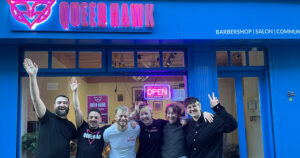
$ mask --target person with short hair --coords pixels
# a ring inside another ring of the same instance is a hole
[[[182,111],[180,107],[179,107],[177,103],[171,103],[166,106],[165,112],[168,122],[165,126],[163,130],[163,141],[161,149],[161,152],[162,158],[186,158],[186,150],[185,141],[184,130],[182,125],[180,122],[180,118]]]
[[[211,123],[206,123],[203,119],[203,114],[201,111],[201,106],[200,102],[197,98],[193,97],[186,98],[184,102],[185,107],[187,112],[192,118],[187,121],[188,122],[184,129],[185,131],[185,135],[187,147],[187,154],[188,158],[222,158],[223,148],[223,133],[227,133],[231,132],[237,128],[237,121],[233,117],[233,116],[226,112],[225,108],[220,104],[218,99],[214,96],[214,92],[211,98],[210,93],[208,96],[210,100],[210,104],[215,113],[214,117],[214,121]]]
[[[141,128],[141,132],[139,138],[139,146],[137,154],[137,158],[160,158],[161,156],[161,149],[163,134],[163,129],[167,122],[166,120],[160,119],[153,119],[152,113],[152,109],[150,105],[146,103],[140,103],[138,107],[139,120],[138,123],[139,124]]]
[[[105,130],[103,136],[105,142],[110,144],[111,147],[109,157],[112,158],[135,158],[136,156],[135,149],[136,139],[140,133],[140,126],[136,124],[136,128],[132,128],[131,124],[128,124],[129,120],[129,113],[130,111],[128,107],[124,106],[118,106],[116,110],[115,111],[115,117],[116,123],[115,123]]]
[[[23,65],[26,71],[29,76],[30,95],[34,106],[35,112],[38,118],[39,124],[39,133],[37,143],[37,151],[36,158],[65,158],[70,157],[70,141],[77,138],[76,129],[72,122],[67,119],[67,115],[69,111],[69,98],[64,95],[58,95],[55,99],[54,107],[55,113],[50,112],[46,107],[44,103],[40,97],[40,93],[37,81],[38,65],[34,63],[29,59],[25,57]]]
[[[78,94],[79,83],[78,83],[76,78],[74,77],[71,79],[70,86],[73,93],[73,103],[74,107],[76,124],[77,128],[78,137],[78,142],[77,149],[76,158],[102,158],[102,152],[105,145],[104,143],[103,136],[104,131],[109,127],[108,125],[101,127],[99,127],[99,125],[102,121],[102,117],[101,112],[99,109],[95,108],[91,108],[88,113],[87,121],[88,122],[84,121],[81,109],[80,108],[80,103],[79,99]]]

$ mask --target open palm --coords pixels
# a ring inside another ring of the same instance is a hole
[[[38,71],[38,67],[37,64],[33,63],[30,59],[26,58],[25,57],[23,64],[25,69],[28,74],[29,75],[34,76],[32,75],[36,75]]]
[[[76,91],[78,89],[79,85],[79,83],[78,83],[76,78],[74,77],[73,76],[70,82],[70,86],[72,91]]]

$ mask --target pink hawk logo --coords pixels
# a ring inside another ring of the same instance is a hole
[[[34,29],[35,27],[48,19],[51,13],[51,9],[52,7],[56,2],[56,0],[7,0],[7,1],[10,5],[10,10],[12,15],[15,19],[21,23],[26,24],[30,29]]]
[[[96,102],[100,102],[102,99],[102,97],[100,96],[95,96],[94,99]]]

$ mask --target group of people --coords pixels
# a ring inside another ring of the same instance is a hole
[[[146,103],[137,104],[131,114],[128,106],[118,106],[115,111],[115,123],[109,126],[100,127],[101,117],[101,112],[97,109],[93,108],[88,112],[87,121],[84,120],[80,107],[78,92],[79,83],[77,82],[76,78],[72,78],[70,85],[73,95],[73,105],[75,113],[75,120],[77,128],[67,119],[70,101],[68,97],[64,95],[60,95],[55,98],[54,108],[55,112],[53,113],[48,110],[41,99],[37,81],[38,66],[29,59],[24,59],[24,67],[29,76],[30,88],[30,93],[36,114],[40,123],[40,127],[38,141],[37,158],[70,158],[70,141],[78,138],[76,158],[101,158],[103,149],[108,143],[110,146],[109,158],[154,158],[222,158],[223,133],[230,132],[237,128],[237,122],[220,104],[217,98],[213,95],[209,96],[211,108],[214,110],[215,114],[206,113],[201,111],[201,105],[199,99],[192,97],[186,98],[184,102],[185,108],[191,118],[185,119],[180,118],[182,110],[176,103],[168,104],[165,110],[167,120],[159,119],[153,119],[151,106]],[[135,151],[135,147],[138,137],[139,145],[137,153]]]

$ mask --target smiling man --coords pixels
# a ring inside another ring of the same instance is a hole
[[[104,146],[103,134],[105,129],[106,129],[110,126],[107,126],[99,127],[99,125],[102,121],[101,113],[99,109],[95,108],[91,108],[88,114],[87,121],[88,122],[84,121],[81,109],[80,108],[80,103],[79,99],[78,94],[79,83],[77,81],[75,77],[73,77],[70,83],[70,86],[73,93],[73,102],[75,114],[76,125],[78,129],[78,131],[77,129],[79,139],[78,140],[78,145],[76,156],[76,158],[102,158],[102,153]]]
[[[70,157],[70,140],[75,139],[76,137],[76,131],[75,127],[72,122],[67,120],[67,115],[69,111],[69,101],[68,97],[64,95],[60,95],[56,97],[54,105],[55,114],[47,110],[47,109],[44,103],[41,99],[39,90],[37,82],[37,78],[38,66],[29,59],[25,58],[23,64],[25,69],[29,76],[30,93],[32,101],[34,106],[35,112],[38,117],[40,125],[39,130],[39,134],[37,142],[37,151],[36,158],[63,158]]]
[[[129,123],[128,125],[129,119],[129,111],[128,107],[124,106],[119,106],[115,111],[115,117],[116,123],[115,123],[110,127],[106,129],[103,135],[104,136],[104,140],[106,143],[110,143],[111,148],[109,156],[111,158],[135,158],[136,156],[135,149],[136,139],[140,132],[140,128],[138,124],[134,129]]]

